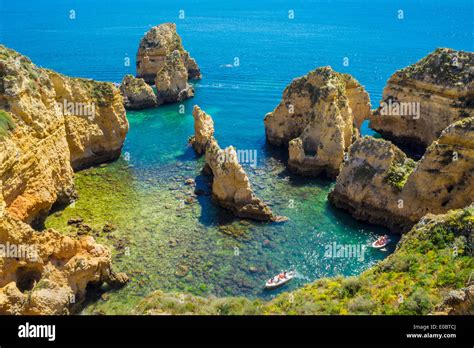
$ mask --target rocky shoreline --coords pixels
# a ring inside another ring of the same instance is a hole
[[[318,313],[451,314],[472,313],[473,288],[459,286],[472,260],[469,243],[472,236],[474,184],[474,136],[473,53],[439,48],[419,62],[394,74],[387,83],[380,107],[371,112],[370,98],[362,85],[350,75],[336,72],[329,67],[318,68],[295,80],[284,90],[281,102],[264,120],[267,141],[273,146],[288,147],[288,168],[297,175],[312,177],[325,175],[337,180],[328,200],[335,206],[348,211],[354,218],[387,227],[393,232],[404,234],[394,254],[356,278],[323,279],[294,292],[299,304],[284,305],[288,295],[284,294],[269,302],[254,304],[248,300],[222,299],[198,299],[192,296],[186,296],[186,314],[254,314],[259,313],[312,314]],[[137,55],[137,78],[126,75],[119,90],[111,83],[69,77],[35,66],[29,59],[10,49],[0,45],[0,218],[0,240],[1,244],[28,245],[36,251],[36,258],[2,258],[0,273],[0,314],[72,314],[84,300],[88,285],[107,283],[112,287],[123,286],[128,280],[127,275],[112,271],[110,250],[97,243],[87,234],[74,239],[52,230],[36,231],[31,226],[39,226],[54,206],[68,204],[77,199],[73,178],[75,171],[118,159],[129,127],[125,110],[141,109],[186,100],[195,94],[188,80],[201,78],[200,69],[183,46],[174,24],[167,23],[152,28],[141,41]],[[212,177],[212,200],[238,217],[265,222],[281,222],[287,219],[273,213],[269,205],[256,196],[232,146],[222,150],[214,136],[214,123],[212,117],[196,106],[193,111],[195,135],[189,141],[197,155],[205,155],[204,172]],[[451,248],[453,242],[461,252],[453,262],[438,271],[440,278],[448,277],[445,272],[456,275],[445,282],[427,282],[412,267],[414,258],[423,269],[431,269],[430,263],[446,264],[445,255]],[[137,313],[156,314],[176,314],[161,307],[161,300],[174,301],[173,295],[160,293],[152,294],[137,308]],[[387,284],[385,276],[394,276],[394,272],[403,279],[412,275],[420,284],[413,292],[406,282],[399,283],[402,294],[413,301],[412,305],[395,304],[394,284]],[[426,148],[423,156],[416,162],[393,143]],[[387,140],[361,136],[360,129],[363,122],[367,122]],[[382,295],[366,286],[375,282],[388,292]],[[329,303],[323,304],[318,297],[323,294]],[[426,257],[426,253],[434,254],[435,261]],[[150,85],[155,84],[157,91],[156,95]],[[460,293],[446,295],[447,290]]]

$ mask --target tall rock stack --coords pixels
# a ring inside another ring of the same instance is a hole
[[[237,217],[247,218],[259,221],[274,221],[278,222],[287,220],[286,218],[274,215],[270,208],[260,198],[256,197],[252,189],[247,175],[239,162],[235,149],[231,146],[225,149],[221,149],[216,141],[213,137],[207,144],[206,151],[206,163],[207,171],[213,176],[212,191],[212,199],[222,207],[231,210]]]
[[[360,84],[350,75],[338,73],[328,67],[321,67],[300,78],[296,79],[284,90],[282,100],[275,110],[264,117],[265,129],[268,142],[276,146],[288,145],[289,151],[288,167],[296,173],[308,176],[317,176],[324,172],[331,177],[337,176],[345,152],[355,139],[359,137],[361,123],[370,116],[370,102],[368,94]]]
[[[157,88],[158,98],[158,104],[169,103],[179,101],[192,97],[194,95],[194,91],[188,80],[201,78],[200,70],[196,62],[183,47],[181,39],[176,30],[176,25],[173,23],[164,23],[150,29],[141,40],[137,54],[136,64],[137,72],[137,77],[142,78],[149,84],[155,84]]]
[[[205,153],[207,145],[213,138],[214,134],[214,123],[212,117],[203,111],[199,106],[195,105],[193,109],[194,125],[195,135],[191,137],[190,142],[194,149],[197,155],[201,155]]]

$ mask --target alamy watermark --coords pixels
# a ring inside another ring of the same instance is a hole
[[[13,244],[7,241],[5,244],[0,244],[0,258],[9,258],[22,259],[29,260],[34,262],[38,260],[39,252],[37,246],[33,245],[17,244]]]
[[[251,168],[256,168],[257,164],[257,150],[253,149],[243,149],[235,150],[236,156],[234,156],[234,150],[230,148],[222,150],[219,154],[217,161],[222,164],[225,163],[230,163],[237,162],[241,164],[249,164]]]
[[[335,242],[325,245],[324,258],[356,258],[360,262],[364,261],[365,257],[366,245],[360,244],[339,244]]]
[[[56,105],[59,111],[65,116],[76,116],[85,117],[92,121],[96,115],[96,110],[95,103],[75,102],[71,102],[65,99],[64,98],[63,102],[58,102]]]
[[[420,102],[404,102],[392,101],[392,99],[389,99],[388,102],[381,102],[380,105],[381,108],[380,113],[383,116],[397,116],[412,117],[412,119],[416,120],[420,118]]]

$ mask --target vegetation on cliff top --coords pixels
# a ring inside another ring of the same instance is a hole
[[[474,65],[474,54],[470,52],[458,51],[447,48],[439,48],[416,63],[397,72],[402,76],[419,80],[429,80],[439,85],[450,86],[459,86],[463,88],[468,88],[469,81],[472,81],[472,75],[469,68]]]
[[[359,276],[324,278],[293,292],[281,294],[269,302],[239,298],[206,298],[182,294],[165,294],[159,290],[146,297],[135,309],[135,313],[156,314],[160,313],[179,314],[429,314],[450,290],[465,287],[474,266],[470,244],[474,220],[474,206],[463,209],[454,210],[442,215],[429,215],[423,218],[411,231],[404,235],[397,248],[396,252]]]

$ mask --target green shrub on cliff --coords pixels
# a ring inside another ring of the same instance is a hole
[[[403,163],[397,163],[391,166],[389,170],[385,179],[390,185],[399,191],[401,191],[407,180],[409,176],[413,171],[416,166],[416,162],[411,159],[407,158]]]
[[[0,140],[4,138],[8,133],[10,131],[14,129],[15,125],[12,118],[9,113],[3,110],[0,110]]]

